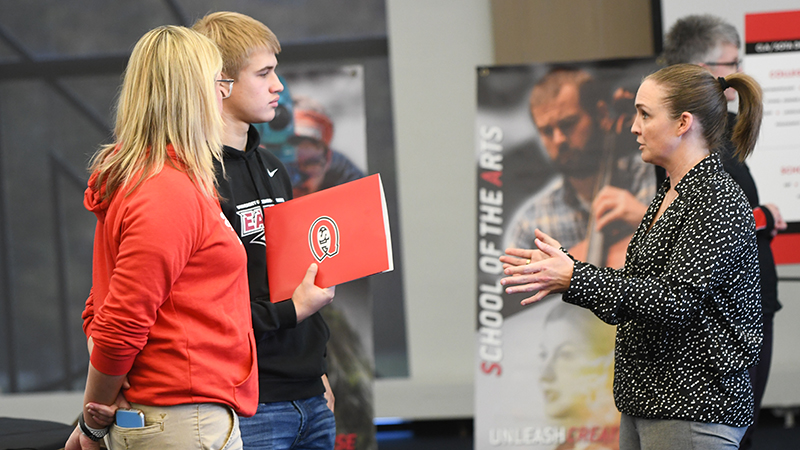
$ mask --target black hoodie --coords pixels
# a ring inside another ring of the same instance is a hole
[[[322,394],[325,390],[320,377],[326,373],[326,345],[330,331],[318,311],[298,325],[293,302],[289,300],[276,303],[270,303],[267,278],[265,233],[262,217],[263,209],[292,199],[292,188],[288,174],[281,161],[267,150],[259,147],[260,138],[255,128],[250,125],[245,152],[227,146],[223,148],[225,178],[217,167],[221,209],[239,236],[246,250],[248,259],[248,273],[253,325],[257,345],[259,376],[259,403],[299,400]]]

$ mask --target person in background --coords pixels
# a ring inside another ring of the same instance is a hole
[[[91,357],[79,425],[66,443],[66,450],[98,448],[106,433],[110,448],[147,449],[242,449],[237,413],[246,417],[256,412],[258,391],[255,347],[249,309],[245,251],[219,208],[213,161],[221,159],[222,123],[220,112],[223,88],[219,81],[222,59],[213,41],[185,27],[163,26],[146,33],[135,46],[126,69],[117,108],[113,143],[102,147],[91,160],[91,175],[83,204],[97,216],[93,259],[92,288],[82,316]],[[109,427],[117,406],[131,406],[144,412],[144,428]]]
[[[774,314],[782,308],[778,298],[778,279],[771,246],[772,239],[778,231],[786,229],[787,225],[776,205],[770,203],[761,204],[755,182],[746,163],[737,159],[734,154],[734,147],[730,139],[736,115],[729,112],[727,131],[721,151],[724,168],[743,189],[754,214],[758,247],[764,338],[758,364],[750,368],[750,376],[754,391],[755,403],[754,424],[749,427],[742,442],[741,449],[749,449],[752,444],[752,435],[757,422],[769,374],[773,344]],[[684,63],[697,64],[707,69],[712,75],[724,77],[737,72],[741,66],[740,54],[741,42],[736,28],[720,18],[710,15],[691,15],[679,19],[670,29],[665,38],[664,50],[659,61],[665,65]],[[730,88],[725,91],[727,102],[736,100],[736,91]]]
[[[364,177],[364,173],[343,154],[331,148],[334,129],[333,123],[324,108],[317,101],[305,96],[297,96],[293,98],[294,110],[294,135],[289,138],[289,143],[294,145],[295,150],[297,171],[300,175],[299,179],[294,186],[294,195],[298,197]]]
[[[227,81],[223,103],[223,167],[217,174],[222,209],[247,250],[247,263],[253,323],[258,352],[259,389],[258,408],[254,417],[241,417],[240,426],[245,449],[333,449],[335,439],[334,398],[327,378],[326,345],[331,332],[318,310],[332,302],[334,287],[322,289],[313,284],[319,267],[312,263],[291,298],[273,303],[270,299],[266,260],[266,248],[263,215],[265,209],[292,199],[292,190],[288,172],[278,158],[259,145],[261,136],[251,124],[273,121],[283,86],[275,72],[280,45],[272,31],[262,23],[248,16],[233,12],[215,12],[201,18],[192,27],[216,43],[221,50],[223,61],[222,75]]]
[[[753,150],[762,121],[762,92],[753,78],[740,73],[717,78],[698,65],[680,64],[666,67],[645,78],[636,95],[637,114],[631,129],[639,143],[642,160],[665,168],[670,176],[664,181],[630,241],[623,269],[602,268],[572,258],[555,239],[537,230],[536,250],[508,248],[502,259],[507,277],[500,280],[507,293],[537,292],[521,303],[532,304],[552,292],[563,292],[562,300],[589,309],[604,322],[618,326],[615,350],[614,399],[621,414],[620,449],[737,449],[747,427],[753,423],[753,393],[747,369],[757,362],[762,340],[760,279],[753,213],[740,186],[723,170],[719,149],[726,129],[727,103],[724,91],[731,86],[740,94],[739,115],[732,137],[738,158],[743,161]]]

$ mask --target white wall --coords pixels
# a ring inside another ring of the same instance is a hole
[[[379,380],[376,386],[376,415],[415,418],[442,417],[471,417],[473,413],[473,376],[475,305],[475,192],[474,131],[476,104],[476,67],[493,63],[490,0],[386,0],[396,142],[396,150],[404,263],[406,318],[408,328],[410,377],[406,379]]]

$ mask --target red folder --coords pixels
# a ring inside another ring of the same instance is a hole
[[[319,268],[315,285],[325,288],[374,274],[393,270],[393,261],[390,230],[384,192],[379,173],[320,191],[266,208],[264,220],[266,236],[267,267],[271,302],[276,302],[290,298],[297,286],[301,283],[310,264],[317,263]]]

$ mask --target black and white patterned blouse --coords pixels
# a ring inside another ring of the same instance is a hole
[[[753,214],[742,190],[723,169],[718,155],[712,154],[689,171],[675,188],[679,195],[651,228],[647,231],[669,188],[669,179],[661,186],[629,245],[624,268],[617,270],[596,267],[576,260],[569,289],[563,296],[564,301],[591,309],[604,322],[618,325],[615,354],[614,398],[619,411],[631,416],[652,419],[672,419],[725,424],[738,427],[750,425],[753,420],[753,396],[746,368],[756,363],[762,340],[759,275]]]

